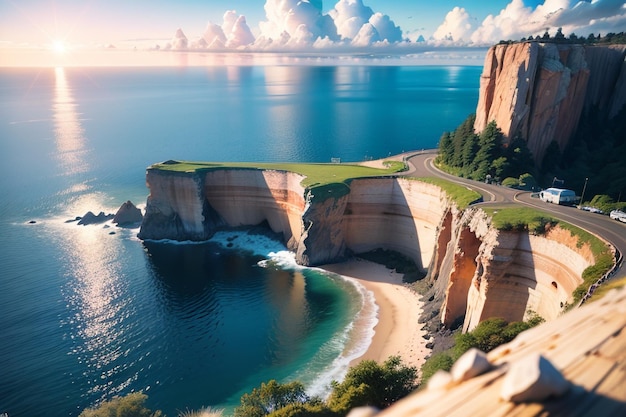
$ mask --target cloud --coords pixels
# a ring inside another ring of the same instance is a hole
[[[166,49],[187,49],[188,45],[188,40],[184,33],[183,33],[182,29],[178,28],[175,34],[171,42],[171,43],[166,46]]]
[[[247,24],[245,16],[237,16],[236,11],[227,11],[224,16],[224,21],[222,28],[227,39],[225,47],[230,48],[237,48],[254,43],[255,38]]]
[[[548,0],[534,9],[525,6],[522,0],[512,0],[497,16],[491,15],[486,17],[480,26],[471,36],[471,41],[475,44],[492,44],[502,40],[515,40],[523,37],[541,35],[548,29],[553,35],[560,26],[564,34],[575,33],[585,35],[592,32],[622,31],[626,24],[626,9],[623,0],[600,0],[572,2],[568,0]]]
[[[165,49],[191,49],[214,50],[228,49],[256,51],[311,50],[327,49],[344,50],[374,46],[389,48],[431,45],[466,46],[488,46],[503,40],[516,40],[524,37],[542,35],[547,29],[553,36],[559,26],[566,35],[573,33],[584,37],[591,33],[621,32],[626,25],[626,6],[622,0],[591,0],[581,1],[559,0],[547,0],[534,8],[526,6],[523,0],[511,0],[498,14],[490,14],[480,22],[463,7],[455,7],[447,13],[443,21],[430,37],[422,29],[404,33],[394,22],[390,16],[377,12],[360,0],[338,0],[328,14],[323,14],[322,0],[266,0],[264,5],[265,19],[258,24],[258,37],[254,36],[244,16],[231,9],[224,13],[221,25],[209,22],[198,41],[189,42],[180,28]],[[431,38],[424,42],[424,37]]]
[[[209,22],[206,28],[200,41],[200,47],[205,48],[216,49],[220,49],[225,47],[227,39],[221,26],[213,23]]]
[[[339,0],[333,9],[328,13],[333,19],[336,26],[338,34],[343,38],[348,39],[354,39],[365,24],[369,23],[369,20],[374,14],[373,10],[369,7],[364,5],[362,0]]]
[[[335,41],[339,39],[335,25],[331,17],[322,13],[322,2],[310,0],[267,0],[264,7],[267,20],[259,23],[260,33],[264,43],[273,42],[299,44],[311,44],[319,38],[328,38]]]
[[[196,41],[190,43],[179,28],[173,39],[165,48],[169,49],[200,49],[204,50],[227,49],[268,50],[283,50],[344,48],[348,46],[363,47],[373,45],[391,45],[404,42],[401,30],[389,16],[375,12],[360,0],[339,0],[328,14],[323,14],[322,0],[267,0],[264,5],[266,20],[259,22],[259,36],[255,38],[243,15],[239,15],[233,10],[226,11],[223,16],[223,23],[219,25],[209,22],[200,38]]]
[[[474,28],[471,22],[471,18],[467,11],[463,8],[455,7],[446,15],[444,22],[437,28],[432,37],[436,40],[459,41],[469,41],[473,32]]]

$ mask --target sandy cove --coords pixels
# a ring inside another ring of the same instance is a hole
[[[322,269],[356,280],[374,295],[375,301],[379,308],[378,313],[378,322],[374,329],[375,333],[372,341],[364,355],[352,361],[351,366],[365,359],[371,359],[381,363],[393,355],[399,355],[405,364],[419,368],[424,362],[426,356],[430,354],[430,349],[426,348],[427,341],[424,337],[427,332],[421,328],[425,325],[418,322],[423,306],[420,295],[405,286],[402,282],[402,275],[388,269],[383,265],[367,261],[354,259],[342,263],[323,265]]]

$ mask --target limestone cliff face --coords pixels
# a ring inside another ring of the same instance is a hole
[[[237,169],[212,170],[205,172],[179,172],[150,169],[147,172],[147,183],[150,193],[147,201],[146,214],[139,233],[141,239],[205,240],[211,237],[216,231],[227,227],[252,226],[266,222],[274,232],[283,234],[286,243],[290,249],[295,249],[300,236],[301,226],[301,212],[304,206],[302,176],[289,172],[265,170]]]
[[[582,283],[582,271],[594,263],[593,255],[588,247],[577,248],[577,238],[571,236],[570,232],[557,226],[543,235],[535,235],[526,231],[502,231],[491,226],[490,218],[481,210],[469,209],[450,225],[453,229],[448,247],[453,249],[448,251],[442,261],[442,270],[437,279],[438,291],[444,295],[440,321],[448,327],[462,319],[464,331],[470,330],[483,320],[493,317],[501,317],[508,321],[522,321],[530,310],[548,320],[557,318],[565,304],[572,301],[571,295],[575,288]]]
[[[296,249],[299,241],[302,227],[301,213],[304,207],[304,188],[300,184],[303,177],[294,173],[283,171],[247,169],[209,170],[204,177],[203,189],[198,196],[218,214],[223,223],[229,227],[250,226],[267,222],[273,232],[282,234],[285,242],[289,249]]]
[[[145,239],[201,240],[209,238],[217,229],[265,224],[275,232],[281,234],[287,246],[296,253],[297,263],[304,265],[317,265],[339,261],[350,253],[358,253],[380,248],[397,251],[412,259],[422,270],[428,270],[428,278],[433,285],[433,303],[441,302],[440,320],[446,327],[463,321],[465,331],[474,328],[480,321],[497,316],[510,321],[522,320],[530,309],[547,319],[555,318],[570,299],[572,292],[582,281],[581,272],[595,261],[589,249],[576,247],[577,242],[568,232],[557,227],[540,236],[518,231],[502,231],[492,227],[490,218],[480,209],[459,210],[442,189],[437,186],[406,178],[387,177],[352,180],[344,193],[323,194],[329,190],[311,189],[301,186],[302,175],[282,171],[243,169],[223,169],[180,173],[149,168],[147,177],[150,194],[139,237]]]
[[[378,248],[395,250],[408,256],[424,269],[431,261],[439,218],[450,204],[440,187],[402,178],[361,179],[352,181],[349,193],[340,197],[317,195],[301,186],[302,176],[288,172],[247,169],[225,169],[196,173],[180,173],[148,169],[147,183],[150,190],[145,217],[139,235],[143,239],[201,240],[209,238],[216,230],[228,227],[253,226],[266,222],[274,232],[281,233],[288,248],[296,252],[296,260],[303,265],[318,265],[340,260],[350,252],[362,252]]]
[[[378,178],[353,180],[345,213],[344,230],[347,247],[357,253],[369,251],[380,247],[399,252],[413,260],[420,269],[425,270],[431,262],[437,235],[437,225],[451,204],[446,195],[439,187],[417,181],[401,178]]]
[[[219,219],[210,215],[210,207],[205,205],[205,201],[202,197],[203,189],[203,179],[201,175],[196,174],[169,172],[157,170],[147,170],[146,181],[150,191],[146,207],[146,211],[138,237],[142,239],[204,240],[210,237],[214,228],[221,223]]]
[[[479,99],[476,111],[475,131],[481,132],[489,122],[495,121],[509,141],[519,134],[527,141],[528,147],[538,162],[542,161],[546,148],[554,139],[562,150],[566,147],[576,128],[584,107],[596,106],[613,117],[621,110],[626,102],[626,45],[604,46],[589,46],[547,43],[526,42],[516,44],[492,46],[487,53],[480,81]]]

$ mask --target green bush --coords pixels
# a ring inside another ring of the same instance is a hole
[[[123,397],[117,397],[109,401],[104,402],[98,407],[91,409],[85,409],[78,417],[158,417],[162,416],[162,411],[157,411],[153,412],[144,406],[144,404],[148,396],[142,393],[136,392],[127,395]]]
[[[451,368],[454,362],[453,358],[446,352],[440,352],[435,354],[429,358],[425,361],[421,368],[421,378],[420,385],[426,384],[431,377],[439,370],[449,371]]]
[[[392,356],[381,365],[371,360],[364,360],[349,370],[343,382],[339,383],[333,382],[333,391],[329,399],[329,405],[332,410],[341,413],[345,413],[353,408],[368,405],[383,409],[408,394],[416,388],[417,369],[403,364],[400,356]]]
[[[528,322],[513,322],[507,323],[503,318],[490,318],[480,323],[473,331],[456,335],[455,340],[455,345],[453,349],[453,356],[455,360],[468,350],[473,347],[477,348],[484,352],[488,352],[500,345],[511,341],[520,333],[545,321],[539,315],[533,315]]]
[[[513,188],[515,188],[519,186],[519,180],[516,178],[511,177],[507,177],[502,181],[502,185],[506,187]]]
[[[309,401],[310,399],[305,392],[303,384],[297,381],[284,384],[278,383],[275,379],[266,383],[262,383],[260,387],[254,388],[252,392],[244,394],[240,400],[240,406],[234,410],[234,417],[262,417],[288,406],[303,404]]]

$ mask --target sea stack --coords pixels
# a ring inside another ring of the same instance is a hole
[[[138,224],[142,223],[143,217],[140,209],[138,208],[129,200],[122,204],[116,213],[113,219],[113,223],[117,224],[120,226]]]

